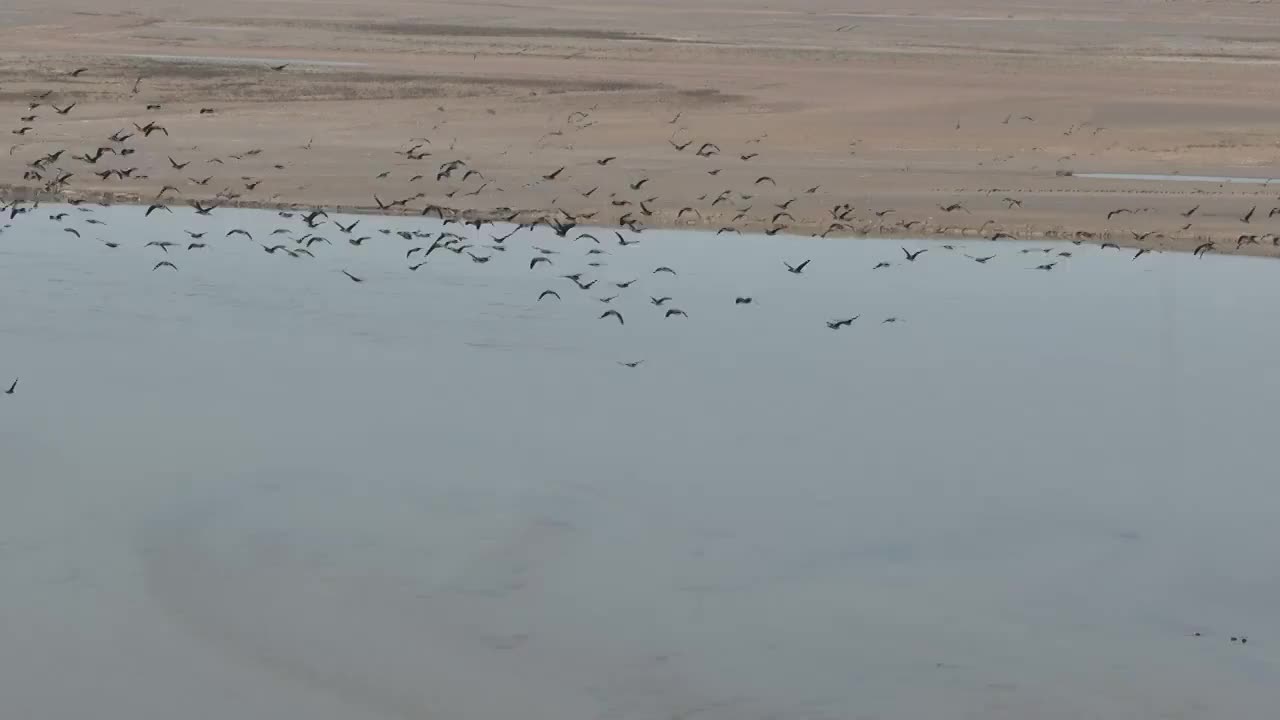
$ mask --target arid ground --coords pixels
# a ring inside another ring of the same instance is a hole
[[[1218,251],[1280,254],[1269,231],[1280,231],[1277,191],[1263,184],[1086,179],[1078,173],[1102,172],[1264,177],[1280,176],[1280,12],[1274,3],[1242,0],[1110,1],[881,0],[869,2],[725,0],[599,1],[567,5],[531,1],[277,0],[210,2],[15,0],[0,10],[0,104],[11,149],[0,157],[0,181],[11,195],[57,194],[148,202],[167,184],[166,202],[203,201],[376,209],[379,202],[416,215],[429,203],[491,217],[522,209],[526,220],[561,208],[585,223],[774,230],[808,233],[1066,237],[1147,247],[1190,249],[1212,238]],[[86,163],[98,146],[120,151]],[[118,129],[135,136],[122,143],[107,140]],[[438,180],[442,164],[466,162]],[[168,131],[136,132],[153,121]],[[93,174],[133,168],[132,176]],[[64,148],[54,161],[29,165]]]

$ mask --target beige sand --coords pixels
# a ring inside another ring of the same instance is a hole
[[[1280,176],[1279,14],[1270,3],[1224,0],[1168,2],[909,0],[863,2],[730,0],[594,1],[588,3],[296,0],[166,3],[155,0],[14,0],[1,11],[0,101],[13,149],[0,166],[0,179],[13,193],[71,171],[65,192],[145,200],[170,183],[187,199],[237,192],[233,202],[375,208],[375,200],[414,198],[403,211],[417,213],[428,203],[493,214],[495,207],[594,214],[594,223],[613,224],[628,211],[639,225],[828,231],[836,204],[855,206],[832,236],[861,234],[1069,236],[1082,232],[1129,245],[1189,249],[1208,237],[1232,253],[1242,233],[1260,237],[1241,251],[1280,254],[1267,232],[1280,229],[1276,190],[1260,185],[1099,181],[1066,174],[1097,171]],[[94,167],[68,157],[108,145],[111,132],[155,120],[170,132],[130,139],[131,157],[106,156]],[[68,151],[36,179],[23,180],[27,163],[62,147]],[[462,159],[481,175],[435,180],[441,162]],[[136,166],[145,178],[99,180],[92,171]],[[423,142],[430,155],[416,161],[393,153]],[[716,142],[722,153],[707,159],[693,154],[705,142]],[[34,93],[54,90],[38,109],[26,109]],[[49,108],[75,101],[65,117]],[[1120,206],[1140,211],[1106,218]],[[555,181],[540,176],[566,165]],[[173,170],[167,156],[191,165]],[[267,61],[291,64],[275,73]],[[1250,224],[1239,218],[1256,205]]]

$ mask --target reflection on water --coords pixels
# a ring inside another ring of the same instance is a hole
[[[306,229],[273,213],[218,211],[207,218],[110,207],[52,222],[45,207],[0,234],[0,379],[22,375],[17,394],[0,397],[0,564],[0,695],[14,718],[481,718],[885,718],[1270,717],[1277,694],[1277,494],[1271,420],[1280,397],[1273,312],[1280,298],[1274,262],[1244,258],[1122,254],[1089,246],[971,242],[905,259],[899,243],[644,233],[636,246],[559,239],[543,228],[515,234],[504,253],[485,249],[491,228],[459,230],[489,263],[438,250],[416,271],[435,221],[358,217],[362,247],[328,224],[309,258],[262,251]],[[206,231],[207,249],[186,251],[184,229]],[[528,267],[537,246],[558,251],[551,266]],[[557,276],[579,271],[590,291]],[[826,322],[857,316],[849,327],[829,331]],[[407,240],[379,229],[430,232]],[[184,242],[163,252],[146,242]],[[612,307],[626,323],[598,317]]]

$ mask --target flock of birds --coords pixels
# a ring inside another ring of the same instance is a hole
[[[445,226],[439,232],[386,228],[373,231],[410,242],[405,254],[407,269],[413,272],[446,253],[477,264],[487,264],[517,246],[509,241],[522,232],[545,226],[560,240],[587,243],[585,268],[558,274],[557,278],[586,293],[607,286],[610,294],[593,295],[604,307],[597,318],[626,325],[624,313],[611,304],[636,283],[636,279],[603,283],[587,276],[604,265],[605,245],[625,248],[640,242],[648,221],[706,220],[732,213],[732,220],[718,228],[716,235],[743,232],[738,222],[763,224],[766,236],[788,231],[794,202],[820,191],[816,184],[778,202],[764,198],[781,190],[775,177],[757,174],[747,187],[730,187],[700,195],[679,207],[661,211],[648,174],[634,174],[609,190],[599,185],[588,188],[574,187],[572,167],[562,164],[527,180],[527,185],[558,193],[550,211],[533,211],[496,207],[483,214],[428,203],[413,207],[428,195],[421,191],[388,200],[374,192],[371,207],[386,215],[433,217]],[[104,183],[148,180],[134,158],[153,136],[170,137],[169,129],[157,121],[139,118],[88,148],[47,147],[26,162],[23,179],[32,184],[33,195],[14,197],[0,205],[9,221],[0,232],[18,221],[37,218],[42,198],[70,204],[44,216],[69,235],[82,239],[92,225],[107,229],[72,181],[85,169]],[[143,217],[173,213],[172,204],[184,202],[194,219],[207,218],[224,206],[237,204],[270,178],[243,176],[223,179],[224,187],[211,196],[179,200],[188,193],[203,194],[217,176],[196,170],[262,156],[260,147],[222,158],[164,157],[165,184],[142,211]],[[278,211],[281,219],[297,225],[276,227],[267,237],[255,237],[249,229],[232,228],[219,239],[241,238],[258,244],[266,254],[308,259],[336,241],[360,248],[375,237],[361,233],[362,219],[345,224],[331,219],[325,208],[291,209]],[[438,149],[429,137],[414,137],[393,153],[421,168],[406,180],[411,185],[429,180],[452,188],[443,197],[474,197],[502,190],[497,181],[451,145]],[[708,177],[717,178],[725,168],[724,162],[751,163],[764,136],[746,141],[746,147],[727,154],[716,141],[691,137],[680,112],[665,122],[674,128],[668,140],[672,152],[699,158]],[[847,202],[829,208],[830,221],[821,238],[834,233],[872,232],[890,222],[899,230],[923,229],[925,220],[892,220],[893,208],[859,210]],[[179,261],[171,251],[208,252],[214,239],[207,230],[188,228],[183,238],[150,241],[141,247],[163,254],[151,264],[151,271],[179,271]],[[53,89],[33,95],[13,135],[28,139],[38,135],[42,107],[61,117],[77,111],[84,99],[58,102]],[[554,248],[529,244],[528,272],[545,272],[560,267],[573,245]],[[1050,272],[1074,254],[1070,248],[1020,248],[1022,254],[1040,253],[1043,259],[1027,264],[1028,269]],[[559,197],[576,195],[599,206],[603,194],[616,216],[600,217],[601,210],[570,210],[559,203]],[[571,112],[555,135],[584,130],[594,124],[594,107]],[[688,318],[672,296],[649,296],[649,303],[669,318]],[[991,241],[1019,239],[990,220],[976,229]],[[1250,233],[1240,235],[1236,248],[1268,241],[1280,247],[1280,235]],[[1123,215],[1140,217],[1150,209],[1124,206],[1107,213],[1108,221]],[[860,315],[828,319],[825,326],[834,331],[850,327]],[[904,249],[900,263],[917,263],[930,249]],[[782,271],[801,276],[810,262],[782,262]],[[943,214],[971,213],[962,201],[938,206]],[[1157,231],[1132,232],[1135,244],[1161,237]],[[561,300],[558,288],[542,290],[535,301]],[[964,256],[983,266],[997,257],[992,252]],[[1238,218],[1246,226],[1254,222],[1260,209],[1255,206]],[[1197,256],[1218,249],[1214,241],[1207,240],[1194,249]],[[1099,239],[1083,231],[1071,240],[1076,246]],[[143,115],[161,110],[161,104],[139,101]],[[677,276],[676,269],[658,265],[650,274]],[[617,156],[592,158],[596,167],[609,167]],[[1002,198],[1010,211],[1023,205],[1019,197]],[[366,280],[344,268],[338,271],[352,283]],[[1199,204],[1181,213],[1189,228]],[[735,296],[734,305],[751,305],[752,296]],[[373,179],[388,182],[394,170],[383,170]],[[120,240],[99,240],[106,248],[120,248]],[[76,79],[90,70],[78,67],[66,75]],[[219,109],[200,106],[195,114],[212,115]],[[1135,261],[1152,250],[1140,246],[1131,258]],[[135,80],[129,95],[137,95],[145,78]],[[270,72],[285,72],[287,64],[266,66]],[[889,268],[894,262],[883,259],[872,270]],[[1102,242],[1101,248],[1120,250],[1118,243]],[[1267,213],[1267,220],[1280,214],[1278,206]],[[887,316],[881,323],[895,323],[899,318]],[[633,369],[643,361],[620,363]],[[953,244],[943,244],[942,250],[958,250]],[[311,150],[311,139],[300,149]]]

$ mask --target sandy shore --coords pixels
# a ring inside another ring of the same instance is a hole
[[[587,6],[440,2],[235,2],[176,10],[154,0],[130,4],[96,3],[91,13],[66,0],[38,4],[22,0],[1,12],[0,104],[10,123],[0,182],[9,196],[58,195],[147,202],[168,184],[167,203],[197,200],[264,206],[312,205],[369,211],[396,200],[407,215],[432,204],[491,219],[522,209],[522,220],[562,209],[586,223],[772,230],[806,234],[1058,237],[1187,250],[1211,238],[1220,250],[1280,255],[1277,190],[1266,185],[1085,179],[1076,173],[1102,172],[1264,177],[1280,175],[1274,78],[1280,59],[1280,18],[1269,5],[1234,2],[1147,3],[1088,0],[1064,10],[1042,0],[1009,6],[980,0],[862,3],[854,13],[809,0],[778,8],[761,3],[712,0],[635,5],[609,0]],[[133,151],[84,162],[98,147]],[[151,121],[166,128],[144,137],[135,129]],[[443,163],[463,161],[449,177],[437,177]],[[135,136],[120,144],[107,138],[120,129]],[[30,164],[61,149],[66,152],[39,168]],[[133,168],[131,177],[93,174]]]

